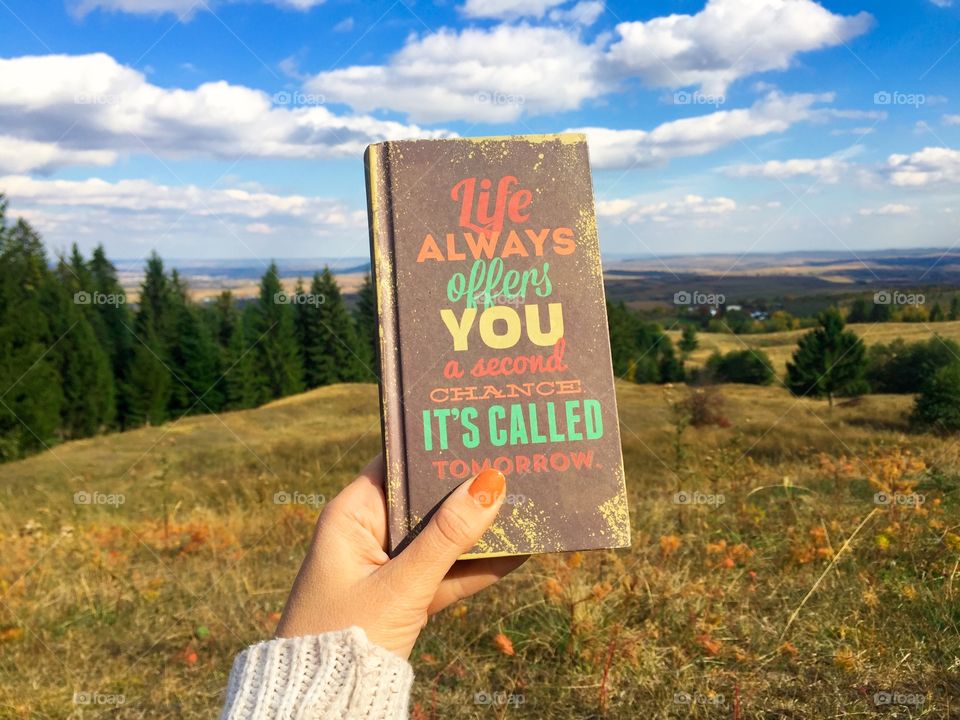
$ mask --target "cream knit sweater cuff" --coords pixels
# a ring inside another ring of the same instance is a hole
[[[336,718],[346,720],[406,720],[414,671],[409,663],[387,650],[371,643],[361,628],[351,627],[345,630],[330,632],[315,636],[275,639],[250,646],[235,658],[228,684],[226,701],[220,720],[298,720],[308,718]]]

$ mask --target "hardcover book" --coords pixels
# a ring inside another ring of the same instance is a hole
[[[631,540],[598,239],[586,141],[581,134],[551,135],[383,142],[368,147],[365,158],[373,272],[380,324],[381,407],[391,554],[397,553],[428,522],[433,512],[453,488],[489,466],[505,473],[508,493],[495,523],[466,557],[628,547]]]

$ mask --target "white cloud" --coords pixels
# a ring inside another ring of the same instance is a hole
[[[0,172],[47,171],[63,165],[107,165],[120,154],[155,154],[166,157],[211,157],[233,159],[240,157],[307,158],[338,156],[359,156],[368,143],[386,139],[447,136],[451,133],[358,115],[338,116],[322,105],[304,104],[318,100],[301,94],[283,94],[279,99],[289,104],[275,105],[265,92],[221,81],[205,83],[192,90],[162,88],[148,82],[142,73],[121,65],[104,53],[77,56],[55,55],[0,59],[0,118],[5,134],[0,141]]]
[[[349,207],[339,200],[299,195],[282,195],[256,190],[164,185],[136,178],[111,182],[100,179],[72,180],[37,179],[22,175],[0,176],[0,188],[10,200],[14,215],[22,215],[35,224],[51,247],[66,247],[74,237],[101,237],[119,255],[137,254],[136,246],[163,245],[169,254],[196,255],[198,247],[222,256],[245,256],[245,247],[263,243],[254,254],[269,257],[277,252],[268,236],[282,233],[285,253],[315,256],[345,243],[362,252],[367,212]],[[310,246],[326,239],[325,246]]]
[[[953,0],[931,0],[932,3],[937,6],[943,8],[951,7],[953,4]]]
[[[858,211],[861,216],[883,216],[902,215],[911,213],[915,211],[916,207],[909,205],[897,203],[890,203],[877,208],[863,208]]]
[[[513,19],[523,17],[530,17],[541,18],[551,9],[564,4],[568,0],[467,0],[459,10],[466,16],[476,18]]]
[[[945,147],[928,147],[909,155],[895,154],[889,156],[886,169],[891,183],[896,186],[905,187],[921,187],[941,183],[960,183],[960,151]]]
[[[733,81],[753,73],[788,69],[796,54],[839,45],[865,32],[873,20],[865,11],[855,16],[843,16],[832,13],[811,0],[709,0],[703,10],[694,15],[677,14],[641,21],[621,23],[615,28],[622,38],[610,48],[608,59],[620,73],[639,76],[652,86],[680,87],[696,85],[708,94],[723,94]]]
[[[597,77],[598,50],[582,44],[575,31],[557,27],[499,25],[490,29],[469,28],[459,31],[445,29],[419,38],[413,35],[386,65],[353,66],[321,73],[306,84],[308,91],[321,93],[330,101],[344,103],[358,111],[369,112],[378,109],[388,109],[406,113],[414,122],[436,122],[457,119],[480,122],[507,122],[515,120],[524,113],[532,115],[576,109],[586,99],[598,96],[610,89]]]
[[[960,114],[951,115],[949,114],[945,114],[942,119],[943,124],[950,126],[956,126],[960,125]]]
[[[596,208],[598,216],[605,218],[619,218],[625,222],[633,224],[645,221],[663,222],[694,217],[724,215],[736,211],[737,205],[733,199],[721,196],[710,198],[689,194],[678,200],[652,200],[644,197],[626,198],[598,201]]]
[[[216,0],[69,0],[68,6],[71,13],[78,17],[83,17],[95,10],[122,12],[134,14],[157,15],[170,13],[186,20],[199,11],[213,11],[221,3]],[[308,10],[325,2],[325,0],[264,0],[270,4],[280,7],[298,10]],[[239,0],[222,0],[222,2],[236,2]]]
[[[551,21],[563,23],[569,23],[586,26],[592,25],[603,13],[605,9],[604,3],[599,0],[582,0],[569,9],[555,9],[550,11],[548,16]]]
[[[780,179],[789,179],[802,176],[816,178],[822,182],[830,184],[838,182],[842,174],[850,165],[840,157],[825,157],[823,158],[799,158],[780,161],[776,160],[755,164],[743,164],[725,167],[721,169],[727,176],[740,178],[749,177],[758,177]]]
[[[816,103],[832,101],[832,94],[815,95],[811,94],[786,95],[772,93],[749,108],[719,111],[704,115],[667,122],[650,131],[597,128],[580,128],[572,131],[587,133],[592,163],[597,169],[620,168],[657,164],[672,158],[705,154],[740,140],[785,131],[795,123],[815,117],[818,109],[813,107]]]

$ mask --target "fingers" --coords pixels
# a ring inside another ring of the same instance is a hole
[[[442,581],[428,610],[431,615],[443,609],[452,603],[470,596],[487,587],[516,569],[528,559],[528,555],[520,556],[498,557],[458,561]]]
[[[470,550],[494,522],[504,498],[505,480],[501,472],[489,469],[483,471],[475,478],[458,486],[444,501],[418,536],[395,558],[384,569],[398,587],[404,587],[432,599],[440,584],[460,555]]]
[[[385,472],[382,456],[379,454],[371,460],[354,481],[347,485],[328,505],[329,515],[341,515],[347,517],[351,523],[358,525],[365,529],[375,538],[381,549],[385,549],[387,540],[387,513],[384,489],[384,478]]]

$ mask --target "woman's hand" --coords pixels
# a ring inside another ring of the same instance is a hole
[[[382,458],[378,457],[325,507],[318,521],[312,543],[293,586],[276,633],[278,637],[314,635],[355,625],[364,630],[369,640],[407,659],[429,616],[491,584],[525,562],[526,556],[463,560],[456,559],[471,548],[495,520],[504,498],[505,480],[501,473],[489,469],[453,490],[422,531],[400,554],[391,560],[387,554],[387,516]]]

